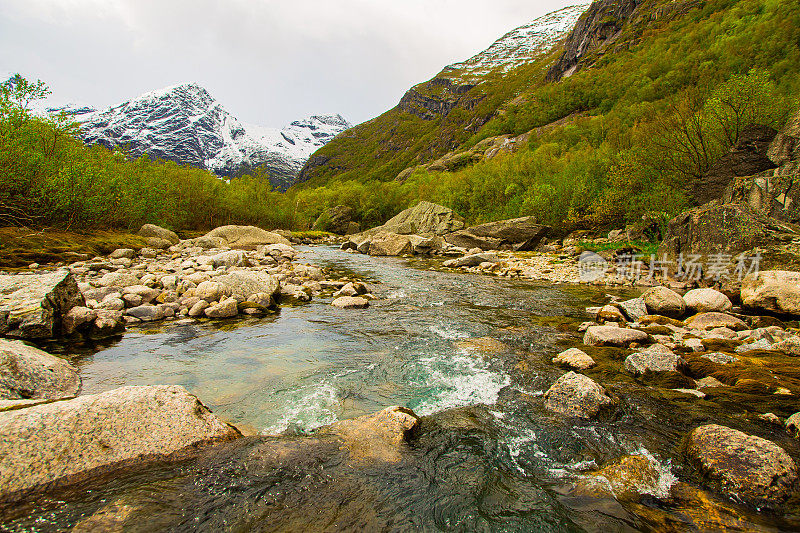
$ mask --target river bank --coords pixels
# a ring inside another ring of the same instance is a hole
[[[797,462],[798,444],[783,425],[794,405],[793,356],[769,349],[754,354],[735,350],[753,335],[771,336],[768,349],[775,345],[777,330],[756,331],[769,325],[747,322],[726,345],[699,351],[697,343],[727,332],[685,327],[684,317],[648,324],[625,317],[622,303],[638,297],[643,289],[532,282],[442,269],[443,258],[410,257],[403,259],[347,254],[328,247],[302,247],[293,263],[308,262],[332,280],[363,280],[376,298],[366,310],[345,310],[332,307],[332,290],[261,316],[132,323],[123,337],[83,341],[60,350],[82,374],[84,396],[127,385],[178,385],[199,396],[215,414],[249,433],[284,436],[247,438],[212,447],[177,464],[156,463],[88,481],[77,492],[58,491],[23,506],[9,528],[19,530],[45,512],[55,524],[75,524],[91,516],[113,518],[130,530],[137,523],[184,528],[195,519],[206,525],[272,520],[280,529],[299,524],[316,529],[303,515],[313,508],[338,530],[362,524],[391,528],[460,526],[468,528],[591,529],[598,524],[623,530],[672,527],[792,530],[794,499],[781,505],[777,514],[733,502],[708,483],[681,446],[693,429],[717,423],[775,443]],[[314,436],[316,427],[373,413],[393,404],[408,406],[421,416],[419,428],[403,439],[397,462],[363,460],[353,469],[350,449],[340,436]],[[568,357],[552,361],[569,348],[580,348],[595,364],[579,372],[603,389],[597,415],[587,418],[558,412],[571,396],[547,392],[569,372]],[[643,329],[649,340],[640,346],[589,346],[583,330],[601,324],[622,331]],[[629,357],[654,344],[671,348],[676,369],[635,374]],[[612,485],[611,494],[592,481],[622,475],[639,488]],[[739,360],[723,365],[703,357],[720,351]],[[696,382],[718,373],[727,386],[704,387]],[[222,486],[240,486],[240,496],[228,493],[210,497]],[[155,490],[162,503],[155,507],[140,495]],[[328,476],[301,481],[323,464]],[[281,462],[277,449],[295,458],[295,468]],[[419,482],[419,472],[437,481],[434,488]],[[291,496],[292,510],[282,504],[277,492]],[[379,489],[389,481],[401,492]],[[244,458],[264,458],[257,467]],[[792,322],[777,327],[792,333]]]

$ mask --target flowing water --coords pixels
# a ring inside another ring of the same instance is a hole
[[[621,399],[616,411],[597,420],[569,420],[544,410],[541,395],[564,372],[549,361],[558,351],[581,344],[576,327],[584,318],[584,307],[608,301],[607,290],[565,285],[548,285],[433,270],[438,262],[350,255],[330,247],[303,248],[303,259],[345,276],[364,278],[378,298],[368,310],[339,310],[329,305],[330,297],[282,310],[274,316],[241,321],[174,324],[132,330],[110,345],[67,350],[82,373],[85,394],[127,385],[179,384],[198,396],[220,417],[257,435],[211,448],[195,458],[120,471],[34,500],[9,512],[4,528],[11,531],[47,531],[68,529],[90,515],[126,517],[125,530],[227,531],[388,530],[497,531],[679,531],[727,526],[739,530],[792,531],[800,526],[795,504],[782,516],[753,512],[694,489],[700,482],[682,460],[680,441],[691,428],[713,421],[773,438],[798,460],[798,445],[779,430],[744,420],[741,410],[635,383],[622,370],[623,352],[607,348],[590,351],[602,364],[587,373]],[[352,462],[331,437],[307,435],[318,427],[377,411],[389,405],[407,406],[423,417],[422,427],[399,462]],[[659,473],[636,499],[580,496],[571,486],[587,472],[630,453],[648,458]]]

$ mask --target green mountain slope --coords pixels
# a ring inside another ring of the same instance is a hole
[[[456,85],[439,76],[410,90],[397,107],[347,132],[316,153],[303,170],[304,182],[295,202],[308,219],[327,205],[340,202],[351,206],[366,224],[378,223],[421,198],[448,205],[473,222],[532,214],[543,222],[566,228],[617,224],[653,212],[670,214],[692,203],[691,183],[737,141],[726,134],[731,121],[752,121],[779,128],[794,105],[800,64],[800,4],[790,0],[601,0],[594,3],[564,42],[534,62],[505,73],[492,72],[475,83]],[[702,141],[701,154],[680,152],[684,141],[693,144],[691,125]],[[731,98],[748,99],[733,117],[725,107]]]

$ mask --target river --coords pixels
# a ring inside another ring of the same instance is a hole
[[[325,299],[283,308],[273,316],[229,322],[177,323],[134,329],[106,345],[67,348],[67,353],[82,372],[83,393],[95,393],[126,385],[178,384],[195,394],[219,416],[254,435],[185,461],[126,470],[23,505],[4,527],[11,531],[54,531],[68,529],[96,511],[131,515],[125,530],[217,531],[400,530],[485,531],[619,531],[703,529],[710,508],[722,524],[769,531],[789,531],[800,527],[798,519],[757,514],[726,501],[670,494],[679,479],[698,486],[694,472],[683,463],[679,447],[686,432],[708,420],[753,430],[735,409],[637,383],[622,370],[622,350],[594,349],[591,354],[607,363],[587,373],[621,399],[614,413],[595,420],[566,419],[543,409],[542,394],[565,371],[549,362],[558,351],[581,345],[577,327],[585,318],[584,307],[606,303],[609,289],[535,283],[441,271],[436,260],[367,257],[324,247],[302,247],[302,260],[368,283],[378,299],[366,310],[337,310]],[[306,437],[318,427],[378,411],[389,405],[403,405],[424,416],[421,431],[399,463],[352,465],[330,441]],[[575,495],[571,485],[587,472],[630,453],[647,457],[659,474],[636,501]],[[797,459],[797,445],[781,443]]]

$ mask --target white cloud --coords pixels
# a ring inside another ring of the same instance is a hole
[[[447,64],[468,58],[511,29],[549,11],[575,3],[570,1],[476,0],[216,0],[4,0],[0,5],[0,69],[19,71],[29,77],[40,77],[52,86],[54,93],[101,106],[116,103],[145,91],[184,81],[195,81],[207,87],[227,107],[245,121],[276,126],[315,112],[341,112],[352,121],[364,121],[392,107],[411,85],[428,79]]]

